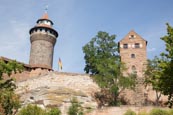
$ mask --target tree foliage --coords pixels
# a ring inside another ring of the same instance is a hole
[[[156,105],[160,104],[159,103],[159,100],[161,96],[160,87],[161,83],[160,79],[161,75],[161,69],[159,65],[160,63],[160,59],[158,57],[154,57],[154,59],[150,60],[148,60],[148,61],[145,73],[145,81],[146,85],[152,85],[153,90],[157,91],[156,92]]]
[[[109,35],[108,33],[100,31],[94,38],[92,38],[90,42],[86,44],[83,48],[83,51],[85,55],[84,57],[86,65],[85,66],[84,71],[87,73],[91,74],[92,77],[102,89],[102,91],[106,90],[108,90],[104,92],[108,92],[113,98],[107,103],[111,104],[114,103],[117,99],[120,90],[128,87],[129,88],[133,86],[134,86],[134,79],[131,79],[131,77],[124,77],[122,72],[125,68],[123,64],[121,63],[120,58],[118,51],[118,45],[115,41],[115,35]],[[104,97],[102,96],[97,96],[100,97]]]
[[[160,66],[162,70],[161,73],[161,77],[160,79],[161,83],[160,87],[161,91],[164,95],[168,95],[168,100],[170,105],[168,106],[172,107],[173,101],[173,29],[167,22],[166,26],[167,24],[167,35],[165,35],[165,36],[161,38],[165,43],[166,48],[166,52],[162,53],[161,54],[162,58],[163,57],[161,61],[160,62]]]
[[[16,88],[16,84],[15,86],[14,81],[12,78],[6,78],[5,80],[4,76],[10,76],[12,73],[21,72],[23,68],[22,65],[19,64],[15,61],[11,61],[7,63],[3,62],[5,61],[0,60],[0,93],[1,91],[0,96],[0,106],[1,110],[3,110],[5,115],[11,115],[14,111],[18,109],[20,104],[19,105],[19,100],[18,96],[14,93],[14,89]]]

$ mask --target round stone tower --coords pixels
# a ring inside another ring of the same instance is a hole
[[[29,34],[30,32],[30,39],[31,45],[30,58],[29,63],[32,67],[33,68],[39,68],[52,69],[53,58],[54,46],[56,42],[56,38],[58,37],[58,32],[52,28],[53,24],[53,23],[49,18],[47,13],[46,11],[42,17],[43,18],[38,19],[37,22],[36,26],[30,29]]]

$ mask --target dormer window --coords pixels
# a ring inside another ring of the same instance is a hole
[[[124,49],[128,49],[128,44],[123,44],[123,47]]]

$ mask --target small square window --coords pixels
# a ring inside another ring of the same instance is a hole
[[[135,48],[140,48],[140,44],[139,43],[135,43]]]
[[[123,44],[123,48],[126,49],[128,48],[128,44]]]
[[[130,39],[134,39],[136,37],[134,35],[130,35],[129,38]]]
[[[135,54],[131,54],[131,58],[135,58]]]

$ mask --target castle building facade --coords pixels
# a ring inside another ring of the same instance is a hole
[[[125,72],[126,76],[128,74],[132,74],[132,73],[137,75],[139,77],[143,77],[143,73],[145,69],[147,58],[146,47],[147,49],[147,41],[144,39],[134,31],[133,30],[131,31],[120,41],[119,42],[119,52],[121,57],[121,61],[124,63],[127,70]]]
[[[37,25],[30,29],[29,34],[30,32],[30,37],[31,47],[30,54],[29,65],[31,65],[33,69],[34,68],[52,69],[53,60],[54,46],[56,42],[56,40],[58,36],[58,32],[54,29],[53,28],[53,23],[49,18],[47,12],[45,12],[43,16],[39,19],[37,21]]]
[[[134,90],[127,90],[122,94],[124,97],[124,98],[128,104],[132,105],[143,106],[141,105],[146,105],[147,101],[146,101],[148,97],[147,96],[146,90],[143,84],[144,82],[144,72],[146,67],[147,57],[147,50],[146,52],[147,45],[147,41],[144,39],[134,31],[132,30],[120,41],[119,42],[119,51],[121,59],[121,63],[122,61],[125,65],[126,70],[122,73],[126,76],[130,75],[131,74],[135,74],[136,76],[136,82]]]

